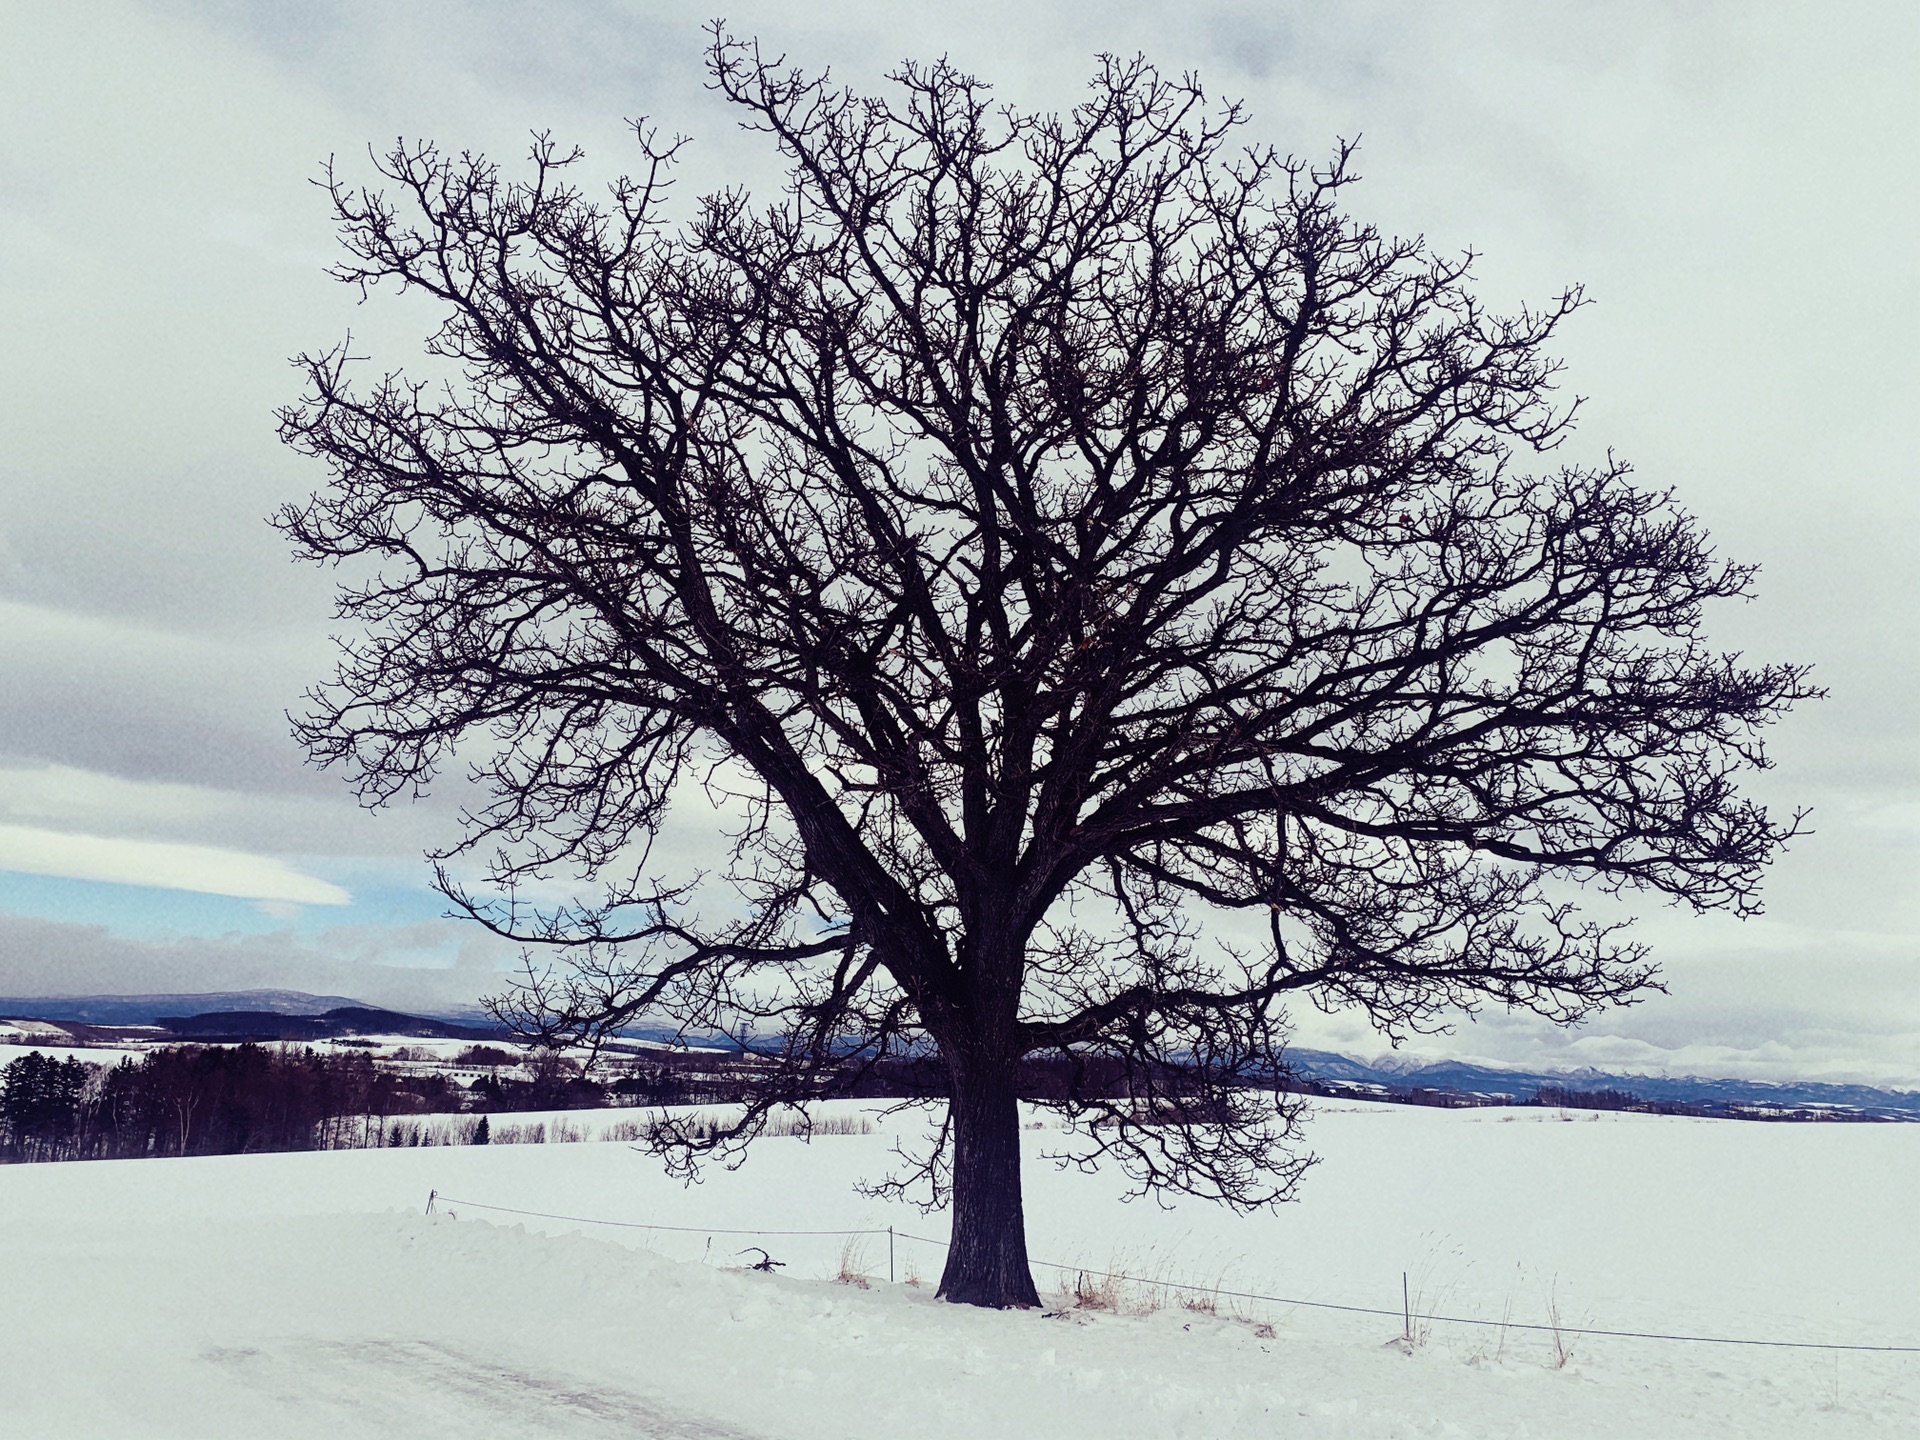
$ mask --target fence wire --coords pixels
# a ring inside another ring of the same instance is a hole
[[[1786,1349],[1894,1354],[1920,1354],[1920,1345],[1887,1345],[1702,1335],[1496,1320],[1329,1302],[1132,1275],[1031,1258],[1031,1265],[1073,1275],[1220,1298],[1389,1318],[1409,1323],[1424,1322],[1579,1336]],[[950,1242],[889,1227],[828,1229],[739,1228],[673,1225],[566,1215],[465,1200],[431,1191],[426,1213],[433,1214],[438,1203],[561,1222],[674,1233],[761,1237],[835,1237],[880,1236],[950,1249]]]

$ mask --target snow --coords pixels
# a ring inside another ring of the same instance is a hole
[[[0,1037],[11,1041],[18,1037],[44,1036],[65,1040],[69,1033],[64,1028],[47,1022],[30,1019],[0,1020]]]
[[[1123,1311],[980,1312],[932,1301],[939,1248],[897,1239],[896,1274],[929,1283],[887,1285],[885,1237],[754,1237],[612,1228],[483,1211],[470,1202],[659,1225],[789,1229],[878,1227],[940,1237],[944,1219],[857,1197],[850,1182],[884,1173],[891,1134],[766,1139],[745,1167],[684,1189],[622,1142],[415,1149],[0,1167],[0,1412],[7,1433],[42,1436],[617,1436],[1244,1436],[1811,1437],[1920,1434],[1920,1357],[1575,1337],[1561,1367],[1550,1334],[1434,1324],[1403,1354],[1394,1318],[1267,1304],[1137,1312],[1150,1291],[1122,1289]],[[1552,1112],[1452,1111],[1346,1104],[1322,1106],[1310,1134],[1321,1159],[1296,1206],[1246,1219],[1203,1205],[1120,1204],[1117,1177],[1056,1170],[1038,1157],[1070,1141],[1057,1131],[1028,1131],[1030,1240],[1037,1258],[1313,1300],[1398,1309],[1404,1271],[1417,1309],[1537,1324],[1555,1301],[1564,1325],[1874,1344],[1920,1344],[1920,1260],[1910,1218],[1920,1176],[1920,1126],[1755,1124],[1630,1115],[1562,1121]],[[752,1242],[786,1263],[774,1276],[740,1270]],[[871,1289],[831,1283],[846,1260],[867,1268]]]
[[[419,1055],[447,1061],[480,1044],[517,1054],[518,1047],[501,1040],[448,1039],[369,1033],[296,1042],[302,1048],[310,1047],[324,1052],[349,1054],[358,1053],[381,1055],[403,1047]]]
[[[16,1059],[35,1052],[48,1059],[59,1061],[73,1060],[85,1064],[108,1066],[116,1065],[124,1058],[141,1055],[143,1046],[119,1046],[58,1044],[7,1042],[0,1038],[0,1070]]]

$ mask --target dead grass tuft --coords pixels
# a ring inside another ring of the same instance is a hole
[[[845,1238],[842,1249],[837,1271],[833,1278],[833,1282],[864,1290],[871,1289],[870,1270],[867,1254],[867,1237],[851,1235]]]

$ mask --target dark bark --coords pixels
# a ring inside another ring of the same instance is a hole
[[[996,1307],[1037,1307],[1039,1303],[1026,1248],[1020,1149],[1020,1121],[1011,1065],[955,1066],[951,1102],[953,1136],[950,1249],[937,1294],[950,1301]]]

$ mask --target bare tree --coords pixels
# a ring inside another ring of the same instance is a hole
[[[310,393],[280,416],[285,440],[331,466],[331,484],[278,521],[306,557],[355,564],[339,605],[354,634],[298,731],[316,762],[343,764],[371,804],[418,792],[459,747],[488,794],[437,871],[454,902],[498,933],[559,951],[497,1005],[531,1036],[590,1041],[647,1013],[757,1036],[756,1094],[738,1128],[657,1136],[663,1148],[750,1139],[771,1107],[838,1092],[902,1055],[937,1067],[949,1118],[919,1177],[950,1188],[953,1242],[940,1293],[972,1304],[1036,1304],[1025,1247],[1016,1102],[1024,1065],[1047,1062],[1048,1092],[1136,1182],[1255,1206],[1287,1195],[1300,1173],[1294,1110],[1276,1087],[1287,998],[1358,1008],[1393,1036],[1489,1002],[1569,1022],[1654,983],[1640,946],[1574,907],[1568,880],[1748,913],[1762,865],[1795,831],[1737,793],[1738,774],[1766,763],[1757,732],[1811,690],[1800,667],[1747,667],[1701,639],[1702,603],[1746,594],[1752,571],[1715,559],[1699,526],[1625,471],[1544,462],[1571,422],[1546,345],[1580,295],[1504,317],[1474,299],[1468,265],[1348,218],[1349,149],[1316,166],[1237,141],[1243,115],[1140,61],[1101,60],[1084,103],[1066,115],[1017,113],[947,63],[900,68],[880,98],[838,90],[714,29],[710,82],[786,160],[785,191],[764,204],[728,189],[671,216],[672,144],[636,126],[643,168],[596,201],[568,179],[580,156],[538,136],[524,179],[479,158],[403,143],[379,160],[385,191],[326,177],[347,254],[339,279],[422,291],[442,308],[438,384],[393,373],[356,388],[346,347],[302,358]],[[696,815],[702,786],[731,837],[730,863],[703,877],[654,844],[670,815]],[[524,901],[528,881],[567,872],[595,896],[549,909]],[[471,889],[447,865],[491,856]]]

